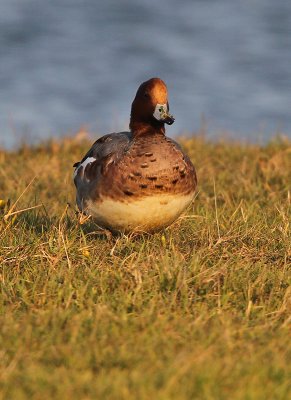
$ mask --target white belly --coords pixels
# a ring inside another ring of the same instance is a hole
[[[146,232],[158,230],[171,224],[183,211],[192,201],[194,193],[186,195],[172,195],[168,194],[144,197],[144,198],[136,200],[131,199],[125,202],[105,198],[97,202],[87,201],[86,206],[83,210],[87,215],[91,215],[98,225],[116,231],[130,232],[131,231],[144,231]]]

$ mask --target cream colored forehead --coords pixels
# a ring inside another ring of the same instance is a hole
[[[151,89],[151,96],[153,100],[157,103],[164,104],[166,104],[168,100],[167,97],[167,88],[163,85],[159,84],[161,85],[154,85]]]

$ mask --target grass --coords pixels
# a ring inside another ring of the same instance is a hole
[[[197,197],[189,212],[163,232],[154,235],[110,237],[105,235],[92,223],[79,224],[74,205],[74,189],[71,179],[73,162],[78,161],[90,144],[85,140],[66,139],[33,147],[23,146],[15,152],[0,151],[0,275],[1,288],[0,305],[0,399],[179,399],[285,400],[291,396],[291,347],[290,343],[291,309],[290,268],[291,262],[290,219],[291,140],[275,138],[264,146],[226,141],[210,142],[200,137],[180,140],[196,166],[199,182]]]

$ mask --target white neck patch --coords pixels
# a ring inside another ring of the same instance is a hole
[[[168,111],[168,107],[167,104],[160,104],[158,103],[155,108],[155,110],[153,114],[154,117],[159,121],[163,119],[167,116]]]

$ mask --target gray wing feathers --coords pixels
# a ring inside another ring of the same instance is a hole
[[[87,175],[94,170],[96,173],[98,175],[97,170],[95,167],[100,166],[99,171],[104,171],[104,169],[113,162],[117,162],[120,157],[126,152],[130,145],[131,139],[131,132],[121,132],[119,133],[112,133],[104,136],[97,140],[79,163],[74,164],[75,168],[74,179],[76,186],[81,184],[84,178],[88,178]],[[93,177],[90,173],[90,178],[94,178]],[[99,176],[95,176],[96,180]]]
[[[110,154],[116,154],[117,157],[125,151],[126,151],[129,146],[130,142],[131,136],[130,132],[122,132],[118,133],[112,133],[104,136],[99,139],[93,144],[91,148],[83,158],[81,164],[85,159],[89,157],[93,157],[100,161],[101,160],[106,157]]]

